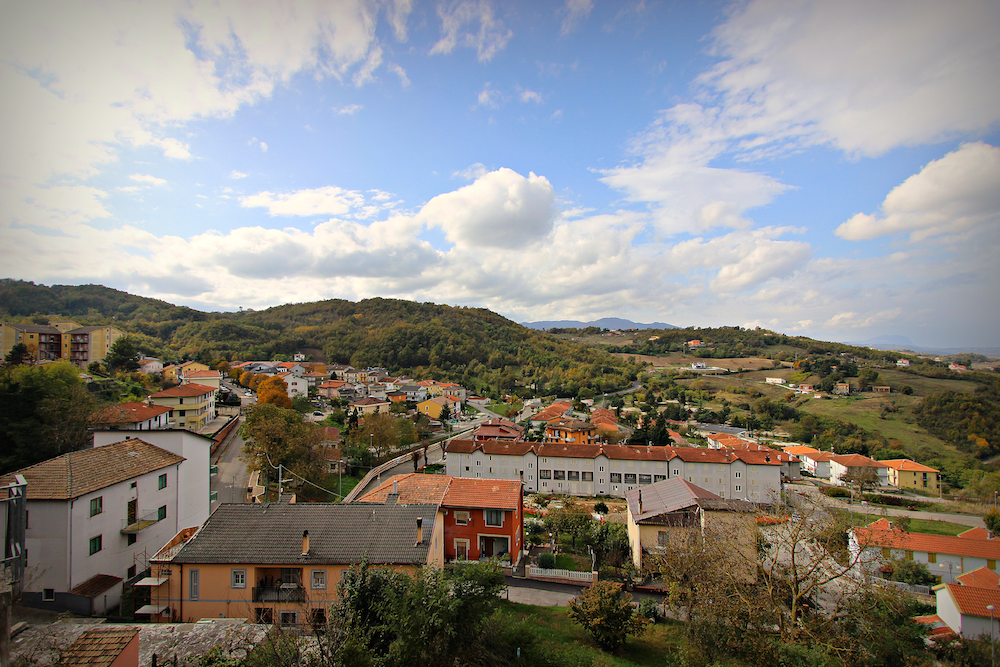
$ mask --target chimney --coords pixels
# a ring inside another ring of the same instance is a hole
[[[147,405],[151,407],[153,405],[152,396],[150,395],[148,395],[146,401]]]
[[[398,495],[398,482],[396,478],[394,476],[393,483],[393,488],[392,493]]]
[[[304,530],[302,537],[302,556],[308,556],[310,547],[309,538],[309,534],[308,530]]]
[[[766,453],[765,458],[766,463],[770,463],[771,461],[771,459],[770,454],[767,454]]]
[[[417,517],[416,522],[416,544],[419,545],[422,543],[422,525],[423,521],[422,517]]]
[[[638,496],[639,504],[639,513],[642,514],[642,492],[640,487]]]

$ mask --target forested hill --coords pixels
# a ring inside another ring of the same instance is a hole
[[[71,317],[86,325],[111,324],[133,335],[142,351],[170,362],[187,358],[205,361],[269,359],[310,348],[323,350],[329,362],[349,363],[357,367],[376,365],[397,371],[459,381],[471,389],[509,391],[519,386],[535,385],[536,392],[576,395],[583,387],[599,392],[626,387],[637,377],[638,368],[599,349],[557,339],[526,328],[488,310],[377,298],[356,302],[331,300],[236,313],[205,313],[95,285],[77,287],[36,285],[27,282],[6,280],[0,283],[0,315],[4,320],[47,322],[49,317]]]

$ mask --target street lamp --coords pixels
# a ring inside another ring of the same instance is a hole
[[[990,611],[991,625],[991,665],[995,665],[995,651],[994,628],[994,614],[993,616],[994,606],[992,605],[987,605],[987,609]]]

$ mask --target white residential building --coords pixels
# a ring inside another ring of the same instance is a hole
[[[765,452],[716,450],[688,447],[634,447],[623,445],[540,443],[489,440],[483,441],[453,439],[446,446],[446,473],[458,477],[520,479],[528,492],[592,496],[605,495],[624,497],[626,492],[659,481],[675,478],[684,479],[726,499],[733,498],[765,503],[773,501],[781,491],[781,461]]]
[[[178,481],[183,457],[137,439],[128,439],[114,444],[66,454],[23,469],[2,478],[0,483],[6,483],[17,473],[27,479],[27,576],[21,603],[27,606],[101,615],[119,604],[124,580],[140,574],[147,566],[147,560],[183,526],[178,517],[182,491]]]

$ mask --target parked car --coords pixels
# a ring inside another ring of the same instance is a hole
[[[324,413],[319,411],[314,411],[313,414],[315,416],[320,416],[320,417],[324,416]]]

